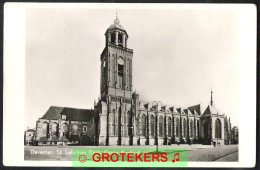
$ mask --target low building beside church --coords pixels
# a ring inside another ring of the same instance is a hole
[[[94,111],[86,109],[80,109],[64,107],[51,106],[48,110],[36,123],[36,128],[35,139],[39,145],[62,145],[66,144],[87,145],[94,145],[93,132],[93,115]]]

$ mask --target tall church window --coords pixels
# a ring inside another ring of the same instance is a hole
[[[63,124],[63,136],[67,136],[68,134],[68,125],[67,124]]]
[[[127,124],[128,126],[127,127],[128,131],[128,135],[130,135],[130,129],[132,125],[131,124],[131,120],[130,111],[128,111],[127,116],[127,122],[128,120]]]
[[[72,127],[72,133],[71,131],[72,135],[78,135],[78,125],[77,124],[73,124]]]
[[[194,125],[193,120],[190,120],[190,133],[192,139],[194,136]]]
[[[221,121],[218,119],[216,119],[215,124],[215,138],[221,138]]]
[[[179,134],[179,128],[180,124],[178,116],[176,119],[176,135],[178,138]]]
[[[169,117],[168,120],[168,137],[171,137],[171,133],[172,121],[171,117]]]
[[[208,121],[206,120],[204,120],[203,125],[203,131],[204,139],[208,139],[209,134],[207,133],[209,132],[208,125]]]
[[[115,135],[116,126],[114,125],[116,124],[115,121],[116,116],[114,108],[113,110],[112,123],[113,134],[111,135]]]
[[[125,112],[123,112],[121,116],[121,134],[122,136],[126,133],[123,132],[126,131],[124,129],[125,121],[124,123]]]
[[[53,135],[57,136],[58,128],[58,124],[57,123],[53,123],[52,126],[52,135]]]
[[[162,137],[163,135],[163,119],[162,115],[159,119],[159,137]]]
[[[141,126],[142,130],[141,128],[141,134],[142,136],[146,136],[146,117],[143,113],[141,120]]]
[[[198,138],[200,135],[199,134],[200,130],[199,121],[197,119],[197,134]]]
[[[115,135],[118,135],[118,114],[115,114]]]
[[[49,130],[49,126],[48,123],[44,122],[42,128],[43,135],[46,137],[48,137]]]
[[[118,81],[119,85],[120,88],[123,87],[123,72],[124,68],[123,64],[118,64],[118,79],[119,83]]]
[[[109,125],[109,134],[111,137],[112,133],[112,128],[110,123]]]
[[[183,124],[184,136],[186,139],[187,135],[187,124],[186,119],[183,119]]]
[[[151,137],[155,137],[155,119],[153,115],[151,115],[151,121],[150,119],[151,123]]]

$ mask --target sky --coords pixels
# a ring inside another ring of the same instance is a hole
[[[231,118],[232,125],[239,125],[238,120],[238,21],[236,11],[228,10],[168,9],[78,9],[39,8],[26,10],[26,26],[25,97],[25,123],[24,128],[34,128],[37,119],[43,116],[50,106],[56,106],[93,109],[94,100],[98,98],[100,86],[100,55],[105,46],[105,31],[112,24],[117,12],[120,22],[124,27],[129,35],[128,48],[133,49],[133,87],[139,94],[141,100],[152,101],[160,101],[164,104],[184,107],[199,104],[205,109],[210,102],[210,93],[213,89],[213,101],[218,110]]]

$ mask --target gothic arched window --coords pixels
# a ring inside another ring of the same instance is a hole
[[[171,133],[172,121],[171,117],[169,117],[168,120],[168,137],[171,137]]]
[[[190,133],[192,139],[194,136],[194,125],[193,120],[190,120]]]
[[[71,134],[74,135],[78,135],[78,125],[77,124],[73,124],[72,126],[72,130]]]
[[[163,119],[162,115],[159,119],[159,137],[162,137],[163,135]]]
[[[151,137],[155,137],[155,119],[153,115],[151,115],[151,121],[150,119],[151,123]]]
[[[128,135],[130,135],[130,129],[132,125],[131,120],[130,111],[128,111],[127,116],[127,123]]]
[[[183,119],[183,126],[184,136],[186,139],[187,135],[187,124],[186,119]]]
[[[221,138],[221,121],[217,118],[215,122],[215,138]]]
[[[52,126],[52,135],[53,135],[57,136],[58,128],[58,124],[57,123],[53,123]]]
[[[115,113],[115,109],[113,109],[112,118],[112,123],[111,121],[112,127],[112,135],[115,135],[115,117],[116,117]]]
[[[43,133],[42,134],[46,137],[48,137],[49,129],[49,124],[45,122],[44,122],[42,127],[42,131]]]
[[[68,134],[68,125],[64,123],[62,127],[63,127],[63,136],[67,136]]]
[[[179,137],[179,134],[180,124],[178,116],[176,119],[176,136]]]
[[[209,133],[208,123],[207,118],[205,121],[204,119],[203,126],[203,134],[204,132],[203,136],[204,134],[204,139],[208,139]]]
[[[197,120],[197,135],[199,138],[199,133],[200,129],[199,120]]]
[[[115,125],[114,123],[115,129],[115,135],[119,134],[118,133],[118,115],[117,114],[113,114],[115,115]]]
[[[141,120],[141,134],[142,136],[146,136],[146,117],[143,113]]]
[[[119,87],[122,88],[123,86],[123,78],[124,66],[124,62],[122,57],[119,57],[118,62],[118,79]]]

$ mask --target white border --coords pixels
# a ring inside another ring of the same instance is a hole
[[[89,4],[57,3],[5,3],[4,8],[4,79],[3,128],[3,163],[7,166],[72,166],[72,162],[68,161],[24,161],[23,129],[24,125],[24,111],[25,59],[25,12],[27,8],[74,8],[109,9],[196,9],[233,10],[238,13],[239,18],[239,35],[238,39],[239,43],[239,127],[239,162],[190,162],[188,167],[254,167],[256,159],[256,5],[234,4],[148,4],[103,4],[93,3]]]

